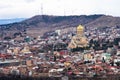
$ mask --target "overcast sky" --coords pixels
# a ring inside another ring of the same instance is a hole
[[[28,18],[33,16],[36,15],[46,14],[51,15],[84,15],[99,14],[103,14],[116,16],[120,16],[120,0],[0,0],[0,19],[11,18]]]

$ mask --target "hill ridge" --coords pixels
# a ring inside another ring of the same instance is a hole
[[[5,25],[0,25],[0,32],[2,35],[2,37],[7,36],[12,36],[17,32],[21,32],[26,34],[24,35],[31,35],[35,36],[42,35],[46,32],[52,31],[57,29],[64,28],[75,27],[80,24],[81,24],[87,27],[103,27],[107,26],[109,27],[120,26],[120,17],[115,17],[107,15],[103,15],[99,14],[101,15],[89,15],[73,16],[61,16],[45,15],[37,15],[30,18],[21,22],[14,23]]]

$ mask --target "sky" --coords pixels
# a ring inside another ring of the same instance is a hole
[[[120,6],[120,0],[0,0],[0,19],[4,19],[17,18],[29,18],[36,15],[57,15],[61,16],[66,15],[64,16],[73,15],[85,15],[102,14],[115,16],[119,16],[120,18],[120,9],[119,4]]]

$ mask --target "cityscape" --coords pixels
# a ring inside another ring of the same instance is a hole
[[[83,1],[77,1],[75,2],[72,0],[70,2],[66,0],[65,1],[61,0],[53,0],[53,2],[49,2],[48,0],[42,1],[44,0],[22,0],[17,2],[14,0],[10,2],[8,0],[4,1],[0,1],[1,6],[0,7],[0,65],[0,80],[120,80],[120,18],[118,9],[117,5],[119,2],[111,0],[105,5],[106,1],[103,1],[103,6],[99,7],[96,5],[100,2],[98,0],[91,2],[87,0]],[[40,7],[39,14],[33,11]],[[12,14],[10,11],[7,15],[7,10],[16,11]],[[80,8],[84,6],[83,11],[84,13],[80,12],[83,10]],[[77,4],[72,6],[71,7],[72,2]],[[110,5],[115,4],[114,8]],[[95,10],[92,12],[88,12],[93,9]],[[107,9],[106,6],[109,6],[110,9]],[[81,7],[78,7],[78,3]],[[59,6],[59,9],[55,8]],[[7,5],[4,4],[6,1]],[[68,9],[71,8],[71,11]],[[26,10],[26,12],[22,11]],[[86,11],[88,14],[87,16]],[[115,11],[112,10],[115,9]],[[90,2],[88,3],[85,2]],[[54,11],[53,9],[54,6]]]

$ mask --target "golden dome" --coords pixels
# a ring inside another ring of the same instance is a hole
[[[81,25],[80,24],[77,28],[77,31],[83,31],[84,29],[85,28]]]

